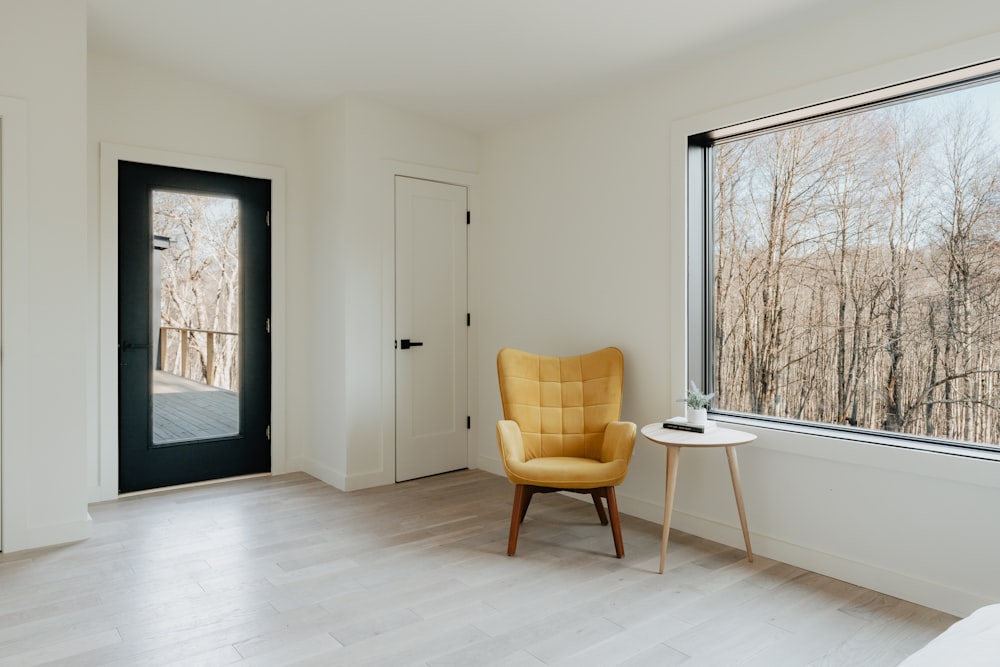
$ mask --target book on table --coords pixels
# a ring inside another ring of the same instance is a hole
[[[716,423],[711,421],[699,424],[691,422],[683,417],[673,417],[663,422],[663,428],[699,433],[704,433],[716,427]]]

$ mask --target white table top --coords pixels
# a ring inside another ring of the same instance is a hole
[[[667,446],[688,447],[720,447],[740,445],[754,441],[758,437],[754,434],[721,427],[716,427],[703,433],[699,433],[675,429],[664,428],[661,422],[648,424],[641,429],[642,435],[653,442]]]

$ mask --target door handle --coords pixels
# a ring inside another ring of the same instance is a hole
[[[123,367],[128,366],[128,363],[122,355],[123,352],[140,349],[150,349],[150,344],[138,344],[127,341],[122,341],[119,346],[119,364]]]
[[[400,339],[400,349],[404,350],[408,349],[412,347],[416,347],[423,346],[424,343],[419,341],[412,341],[409,339]]]

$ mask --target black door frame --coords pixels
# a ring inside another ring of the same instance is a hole
[[[271,471],[269,434],[271,379],[269,320],[271,299],[269,217],[272,182],[265,179],[177,167],[148,164],[118,159],[119,344],[130,340],[132,349],[119,349],[119,363],[132,365],[119,378],[119,490],[130,491],[260,472]],[[149,401],[151,341],[142,340],[141,332],[149,332],[149,259],[153,240],[149,221],[150,191],[154,188],[204,192],[208,194],[237,194],[241,199],[241,285],[245,285],[251,266],[256,285],[241,290],[241,387],[240,436],[152,447],[151,443]],[[136,210],[145,211],[142,232],[135,226]],[[151,458],[143,464],[140,449]],[[262,276],[260,269],[262,262],[267,266]]]

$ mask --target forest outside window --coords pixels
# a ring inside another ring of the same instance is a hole
[[[701,378],[716,395],[715,411],[907,439],[1000,451],[1000,79],[952,74],[953,83],[916,92],[884,91],[876,103],[845,100],[835,112],[811,117],[799,112],[792,122],[710,133],[689,139],[691,200],[692,276],[692,377]]]

